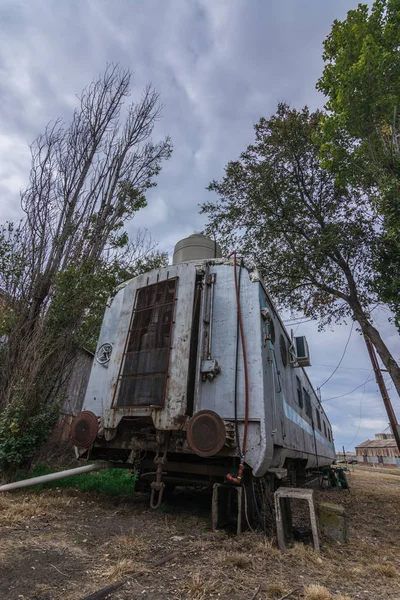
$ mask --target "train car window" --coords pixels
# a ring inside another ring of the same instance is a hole
[[[329,437],[327,435],[327,430],[325,421],[323,421],[324,433],[325,437]]]
[[[317,408],[316,410],[317,422],[318,428],[321,432],[321,419],[320,414]]]
[[[305,408],[305,412],[307,416],[311,419],[312,419],[312,407],[310,394],[303,388],[303,392]]]
[[[133,310],[126,346],[124,352],[122,367],[119,376],[113,404],[118,407],[132,406],[162,406],[164,402],[168,372],[173,317],[177,278],[161,281],[137,290],[135,306]]]
[[[280,351],[282,362],[284,366],[287,366],[288,359],[286,343],[283,334],[281,334],[280,337]]]
[[[300,408],[303,408],[304,404],[303,399],[303,395],[301,382],[299,378],[299,377],[296,376],[297,386],[297,398]]]

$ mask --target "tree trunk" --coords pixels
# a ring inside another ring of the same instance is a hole
[[[362,310],[354,310],[354,315],[361,327],[362,333],[370,339],[389,374],[393,382],[397,392],[400,398],[400,368],[393,357],[380,335],[378,330],[370,323],[366,315]]]
[[[337,263],[343,271],[349,284],[349,294],[346,299],[352,310],[355,319],[360,325],[364,337],[368,337],[378,353],[392,380],[400,398],[400,368],[382,339],[379,332],[371,323],[359,300],[356,284],[351,269],[345,260],[339,254],[337,258]]]
[[[368,336],[364,336],[367,348],[374,370],[377,383],[379,387],[389,420],[390,424],[399,452],[400,452],[400,431],[397,419],[391,402],[388,393],[376,355],[374,347]]]

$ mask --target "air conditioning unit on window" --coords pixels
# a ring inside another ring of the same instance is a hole
[[[308,344],[305,336],[294,337],[294,347],[296,354],[296,361],[299,367],[305,367],[311,365]]]

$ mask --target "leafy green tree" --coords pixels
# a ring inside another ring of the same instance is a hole
[[[255,127],[255,142],[242,153],[238,161],[228,163],[222,182],[213,181],[208,188],[218,194],[218,199],[204,204],[202,210],[208,217],[207,232],[215,234],[226,248],[236,248],[255,262],[269,290],[281,306],[320,320],[321,326],[350,317],[359,323],[362,333],[370,338],[400,393],[400,369],[371,320],[370,311],[377,298],[370,285],[373,278],[376,243],[379,238],[374,211],[361,191],[349,185],[345,185],[321,165],[319,139],[321,112],[310,113],[306,107],[301,111],[291,110],[286,104],[280,104],[276,114],[269,119],[262,118]]]
[[[366,4],[360,4],[357,9],[349,11],[345,21],[335,21],[331,31],[324,43],[324,54],[325,68],[317,86],[327,97],[327,113],[324,118],[321,152],[326,166],[336,172],[342,179],[363,187],[375,203],[383,222],[383,228],[377,258],[377,273],[374,279],[379,298],[388,303],[395,313],[397,325],[400,329],[400,96],[400,0],[376,0],[370,11]]]

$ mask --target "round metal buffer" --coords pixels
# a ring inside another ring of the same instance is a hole
[[[90,411],[82,411],[73,419],[71,426],[71,438],[74,444],[79,448],[89,448],[94,442],[97,436],[99,427],[98,423],[98,419],[94,413]]]
[[[212,456],[218,453],[224,445],[226,437],[226,431],[224,423],[219,415],[213,411],[209,410],[202,410],[197,413],[189,420],[187,428],[187,439],[190,446],[195,453],[204,457]]]

